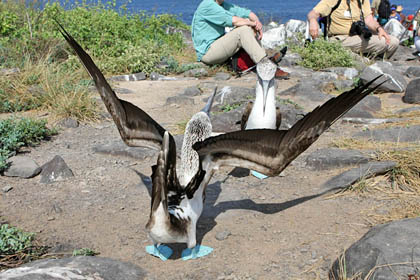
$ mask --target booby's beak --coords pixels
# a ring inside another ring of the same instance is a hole
[[[263,95],[263,117],[265,113],[266,104],[268,93],[269,86],[270,84],[270,80],[260,80],[262,81]]]

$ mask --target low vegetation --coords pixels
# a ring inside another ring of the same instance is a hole
[[[106,74],[115,74],[141,72],[148,74],[154,71],[161,73],[174,73],[195,67],[193,64],[184,64],[180,62],[192,62],[196,57],[185,51],[182,34],[175,31],[189,28],[174,16],[166,14],[147,16],[144,11],[133,15],[127,11],[124,5],[115,11],[116,1],[104,3],[100,1],[96,4],[82,2],[66,10],[57,2],[48,2],[41,10],[36,7],[37,1],[31,2],[30,7],[23,1],[2,1],[0,5],[0,68],[19,68],[18,72],[12,75],[0,76],[0,112],[12,112],[36,109],[48,111],[56,118],[72,117],[81,120],[94,120],[97,116],[97,106],[89,95],[89,79],[77,58],[72,52],[58,30],[55,18],[61,23],[93,58],[100,69]]]
[[[32,146],[38,144],[42,140],[56,133],[55,130],[51,130],[46,127],[46,121],[40,120],[34,120],[27,118],[23,118],[19,119],[15,118],[11,118],[0,121],[0,173],[6,169],[7,165],[6,160],[17,153],[22,146]]]
[[[41,246],[37,246],[34,241],[34,234],[25,232],[19,229],[8,224],[2,224],[0,227],[0,269],[3,269],[15,267],[29,261],[37,259],[46,253],[46,247]]]
[[[299,63],[302,66],[316,70],[324,69],[330,67],[351,67],[355,64],[351,54],[349,50],[345,48],[340,44],[336,42],[331,42],[321,39],[319,39],[305,45],[301,44],[293,44],[290,46],[292,51],[298,53],[302,59]]]

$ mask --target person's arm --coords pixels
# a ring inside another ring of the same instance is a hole
[[[247,18],[243,18],[235,16],[232,17],[232,22],[233,26],[237,27],[242,26],[248,26],[255,27],[256,23]]]
[[[320,17],[320,13],[316,12],[315,10],[311,10],[308,14],[307,17],[309,24],[309,32],[312,38],[315,39],[319,36],[319,27],[318,18]]]
[[[390,43],[390,38],[389,36],[382,26],[376,21],[374,17],[370,14],[371,15],[366,16],[364,20],[365,20],[365,23],[370,30],[375,31],[378,33],[378,37],[380,38],[384,37],[387,45],[388,44]]]
[[[250,12],[249,17],[250,20],[255,23],[255,25],[254,27],[258,34],[258,39],[261,40],[262,38],[263,33],[262,30],[262,24],[256,14],[252,12]]]

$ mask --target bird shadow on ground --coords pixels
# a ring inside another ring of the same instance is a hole
[[[206,192],[206,198],[202,215],[198,221],[197,230],[197,244],[201,244],[204,237],[207,233],[211,232],[213,228],[217,225],[216,218],[221,214],[231,210],[249,210],[258,212],[269,215],[278,213],[282,211],[323,195],[329,191],[324,191],[317,194],[302,197],[279,203],[257,203],[250,199],[233,200],[217,202],[222,191],[221,186],[223,182],[221,181],[217,181],[208,185]],[[142,182],[151,197],[152,181],[150,177],[145,175],[138,171],[134,170],[140,178]],[[186,248],[186,244],[176,243],[178,244],[167,244],[174,250],[174,254],[171,257],[171,259],[177,259],[181,257],[181,251]]]

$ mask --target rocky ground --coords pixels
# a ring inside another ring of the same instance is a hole
[[[1,176],[0,181],[0,219],[20,228],[35,233],[40,242],[52,247],[51,251],[56,253],[71,252],[73,248],[90,248],[100,253],[100,256],[126,261],[139,266],[147,272],[147,279],[325,279],[334,260],[347,248],[367,232],[373,223],[368,215],[386,213],[394,206],[393,200],[385,201],[374,195],[357,195],[331,196],[334,192],[325,194],[325,182],[353,166],[349,166],[315,171],[306,164],[307,156],[322,148],[330,147],[333,141],[368,129],[374,129],[376,125],[358,124],[339,121],[320,137],[318,141],[299,157],[279,176],[261,181],[241,171],[225,168],[216,174],[208,187],[206,205],[198,226],[198,239],[200,243],[214,248],[214,252],[205,258],[184,262],[179,256],[185,244],[173,244],[174,254],[166,263],[145,253],[144,246],[151,244],[144,230],[150,207],[151,165],[155,164],[155,154],[139,149],[126,151],[113,121],[106,117],[99,122],[60,129],[59,134],[37,147],[24,149],[24,154],[42,165],[57,155],[61,156],[73,173],[73,177],[47,184],[40,182],[40,175],[30,179]],[[254,73],[242,77],[216,81],[213,77],[171,81],[143,81],[114,83],[120,98],[131,102],[140,107],[166,128],[178,135],[188,119],[203,107],[214,86],[224,86],[254,88],[256,80]],[[304,100],[289,90],[306,80],[302,75],[293,75],[290,80],[278,82],[278,92],[285,101],[301,104],[301,110],[308,111],[321,101]],[[403,93],[385,93],[377,96],[381,105],[373,115],[410,108],[418,109],[418,105],[405,104],[402,100]],[[189,87],[198,87],[200,92],[180,101],[166,102],[169,97],[179,96]]]

